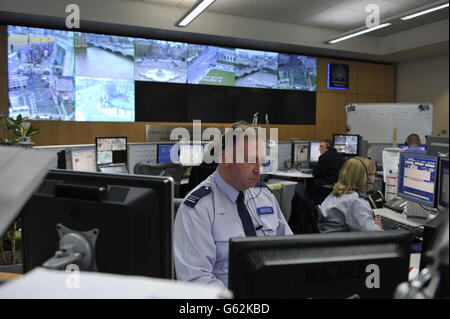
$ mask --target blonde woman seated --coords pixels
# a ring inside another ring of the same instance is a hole
[[[383,226],[378,218],[375,217],[368,200],[365,197],[365,193],[371,189],[374,183],[376,170],[374,162],[366,158],[358,157],[354,157],[347,160],[342,167],[339,174],[339,180],[335,185],[332,192],[324,201],[320,207],[320,212],[318,220],[319,228],[322,233],[335,232],[362,231],[375,231],[382,230]]]

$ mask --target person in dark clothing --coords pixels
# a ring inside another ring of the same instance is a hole
[[[339,173],[342,166],[345,161],[345,157],[341,154],[332,146],[332,142],[328,140],[320,141],[319,151],[321,154],[319,157],[318,163],[313,172],[314,179],[308,184],[308,192],[310,193],[311,197],[316,204],[320,204],[332,189],[332,187],[328,190],[322,186],[327,185],[332,185],[338,181]]]

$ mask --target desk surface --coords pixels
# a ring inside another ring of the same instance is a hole
[[[24,275],[19,274],[9,273],[0,272],[0,281],[2,281],[14,279],[22,277]]]
[[[268,173],[269,175],[277,177],[300,178],[298,179],[309,179],[315,177],[311,174],[309,174],[298,171],[274,171],[276,172],[272,172]]]

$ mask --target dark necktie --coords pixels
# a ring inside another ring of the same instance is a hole
[[[249,212],[245,204],[244,199],[244,195],[242,191],[240,191],[236,201],[237,205],[238,213],[243,225],[244,230],[247,237],[250,236],[256,236],[256,232]]]

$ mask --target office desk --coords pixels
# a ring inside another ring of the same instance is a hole
[[[0,281],[4,281],[14,279],[20,278],[24,275],[12,273],[8,273],[0,272]]]
[[[299,171],[275,171],[267,174],[272,178],[275,178],[287,180],[300,181],[304,182],[305,180],[314,178],[315,177],[311,174],[304,173]]]

